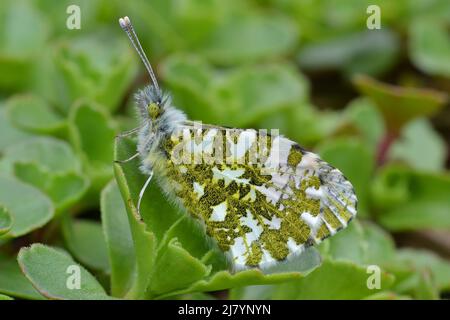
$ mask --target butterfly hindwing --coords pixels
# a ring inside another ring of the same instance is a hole
[[[187,125],[168,137],[162,147],[166,156],[164,173],[165,187],[175,194],[180,203],[193,216],[204,223],[208,235],[217,241],[219,246],[229,257],[235,269],[243,269],[253,267],[266,268],[279,262],[299,254],[308,246],[317,243],[345,227],[356,214],[357,201],[352,185],[339,171],[320,159],[317,155],[304,150],[296,143],[281,136],[274,136],[251,129],[233,129],[211,126],[200,129]]]

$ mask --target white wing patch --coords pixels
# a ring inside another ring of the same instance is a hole
[[[226,202],[223,202],[218,205],[213,207],[212,206],[213,211],[211,216],[210,219],[212,221],[224,221],[227,213],[227,206]]]
[[[216,167],[213,167],[212,170],[214,175],[213,178],[218,179],[224,179],[225,187],[230,183],[230,182],[235,181],[238,183],[243,183],[247,184],[249,182],[248,179],[238,179],[245,173],[245,169],[236,169],[238,170],[229,169],[221,170]]]

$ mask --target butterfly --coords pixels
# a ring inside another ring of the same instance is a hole
[[[141,172],[148,177],[140,192],[137,206],[138,212],[144,193],[154,174],[161,189],[186,212],[204,226],[206,234],[214,240],[227,257],[234,270],[257,268],[264,270],[300,255],[308,247],[318,243],[347,226],[357,213],[357,199],[353,186],[340,171],[321,159],[317,154],[307,151],[296,143],[278,134],[262,130],[231,128],[190,121],[184,113],[173,106],[170,95],[160,89],[152,68],[143,50],[129,18],[125,17],[118,20],[139,55],[150,76],[152,84],[137,92],[135,96],[140,126],[121,135],[138,134],[137,152],[123,163],[139,157]]]

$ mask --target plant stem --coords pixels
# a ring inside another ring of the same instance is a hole
[[[377,166],[379,167],[383,165],[386,162],[388,153],[390,148],[395,140],[398,138],[398,134],[396,133],[391,132],[387,132],[379,144],[377,151]]]

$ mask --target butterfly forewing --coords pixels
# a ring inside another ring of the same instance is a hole
[[[227,253],[235,269],[243,269],[253,267],[265,268],[299,254],[308,246],[317,243],[345,227],[356,214],[357,200],[352,185],[339,171],[320,159],[317,155],[304,150],[296,143],[278,135],[271,135],[251,129],[232,129],[212,126],[200,128],[185,124],[164,141],[161,147],[165,155],[164,174],[166,182],[163,187],[174,194],[181,204],[190,214],[204,223],[208,235],[214,239],[222,250]]]

